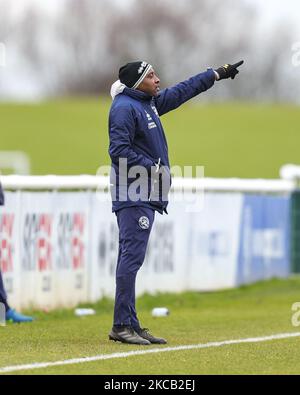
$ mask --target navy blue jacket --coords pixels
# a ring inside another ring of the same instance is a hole
[[[4,196],[1,184],[0,182],[0,206],[3,205],[4,205]]]
[[[109,136],[110,140],[109,151],[112,163],[112,174],[115,173],[116,177],[111,177],[111,188],[113,204],[112,210],[113,212],[125,207],[138,206],[152,207],[162,214],[166,209],[168,203],[167,199],[153,202],[149,198],[151,187],[150,177],[151,169],[160,158],[162,166],[170,167],[167,142],[161,122],[159,117],[175,109],[190,99],[213,86],[215,79],[215,73],[211,68],[206,71],[196,75],[187,80],[172,87],[163,90],[155,97],[150,96],[143,92],[125,87],[123,92],[117,95],[113,101],[109,116]],[[119,165],[119,158],[126,158],[128,169],[138,165],[147,169],[148,175],[149,195],[137,201],[132,201],[128,196],[128,188],[137,178],[120,177],[122,170]],[[127,187],[122,188],[125,179]]]

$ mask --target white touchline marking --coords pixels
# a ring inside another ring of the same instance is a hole
[[[250,343],[261,342],[296,337],[300,337],[300,332],[295,332],[293,333],[284,333],[261,337],[257,337],[241,339],[229,340],[215,342],[211,342],[202,344],[186,345],[172,347],[156,348],[146,350],[142,350],[99,355],[88,357],[77,358],[53,362],[46,362],[9,366],[0,368],[0,374],[25,370],[39,369],[43,368],[75,364],[118,358],[123,358],[132,356],[175,351],[199,349],[214,347],[218,347],[235,344]]]

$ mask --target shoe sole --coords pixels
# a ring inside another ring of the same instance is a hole
[[[157,338],[158,339],[153,338],[152,340],[149,338],[145,337],[140,334],[139,335],[139,336],[148,341],[152,344],[167,344],[167,341],[165,339],[161,339]]]
[[[148,339],[145,340],[147,340],[152,344],[163,344],[161,345],[166,344],[167,344],[167,341],[152,341]]]
[[[143,343],[131,342],[125,340],[121,338],[117,338],[111,335],[109,335],[109,340],[116,342],[119,342],[127,344],[144,345],[151,345],[151,342],[147,341],[147,343]]]

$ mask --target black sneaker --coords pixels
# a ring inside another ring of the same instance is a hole
[[[136,329],[136,333],[141,337],[149,341],[150,343],[155,344],[167,344],[167,342],[165,339],[161,338],[155,337],[150,333],[148,328],[139,328],[141,329]]]
[[[144,345],[149,345],[152,343],[151,342],[144,338],[140,336],[135,332],[133,328],[123,326],[125,327],[117,328],[112,328],[112,329],[109,335],[109,340],[118,341],[122,342],[123,343],[135,344]]]

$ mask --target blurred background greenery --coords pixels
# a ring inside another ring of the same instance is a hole
[[[2,173],[7,174],[16,171],[1,160],[2,153],[21,151],[29,158],[32,174],[95,174],[99,166],[110,163],[108,155],[108,114],[111,101],[109,94],[111,84],[116,80],[119,67],[130,60],[144,59],[153,64],[161,79],[162,88],[176,83],[209,67],[245,59],[240,75],[234,80],[218,82],[212,89],[162,118],[168,139],[171,163],[175,165],[204,165],[206,176],[223,177],[256,177],[277,178],[280,166],[286,163],[299,163],[298,147],[300,88],[300,30],[299,26],[300,5],[299,1],[259,0],[178,0],[175,7],[172,0],[110,0],[0,0],[0,168]]]
[[[249,103],[209,104],[202,105],[190,103],[162,117],[168,140],[171,164],[182,166],[192,165],[205,166],[205,175],[212,177],[278,178],[278,171],[281,165],[288,162],[298,163],[300,140],[299,128],[300,122],[300,112],[298,106],[286,105],[262,105]],[[95,174],[99,166],[109,164],[108,147],[108,114],[111,100],[102,98],[82,98],[80,99],[57,100],[36,104],[2,104],[0,108],[1,130],[1,149],[6,151],[15,150],[25,151],[31,157],[32,174]]]

